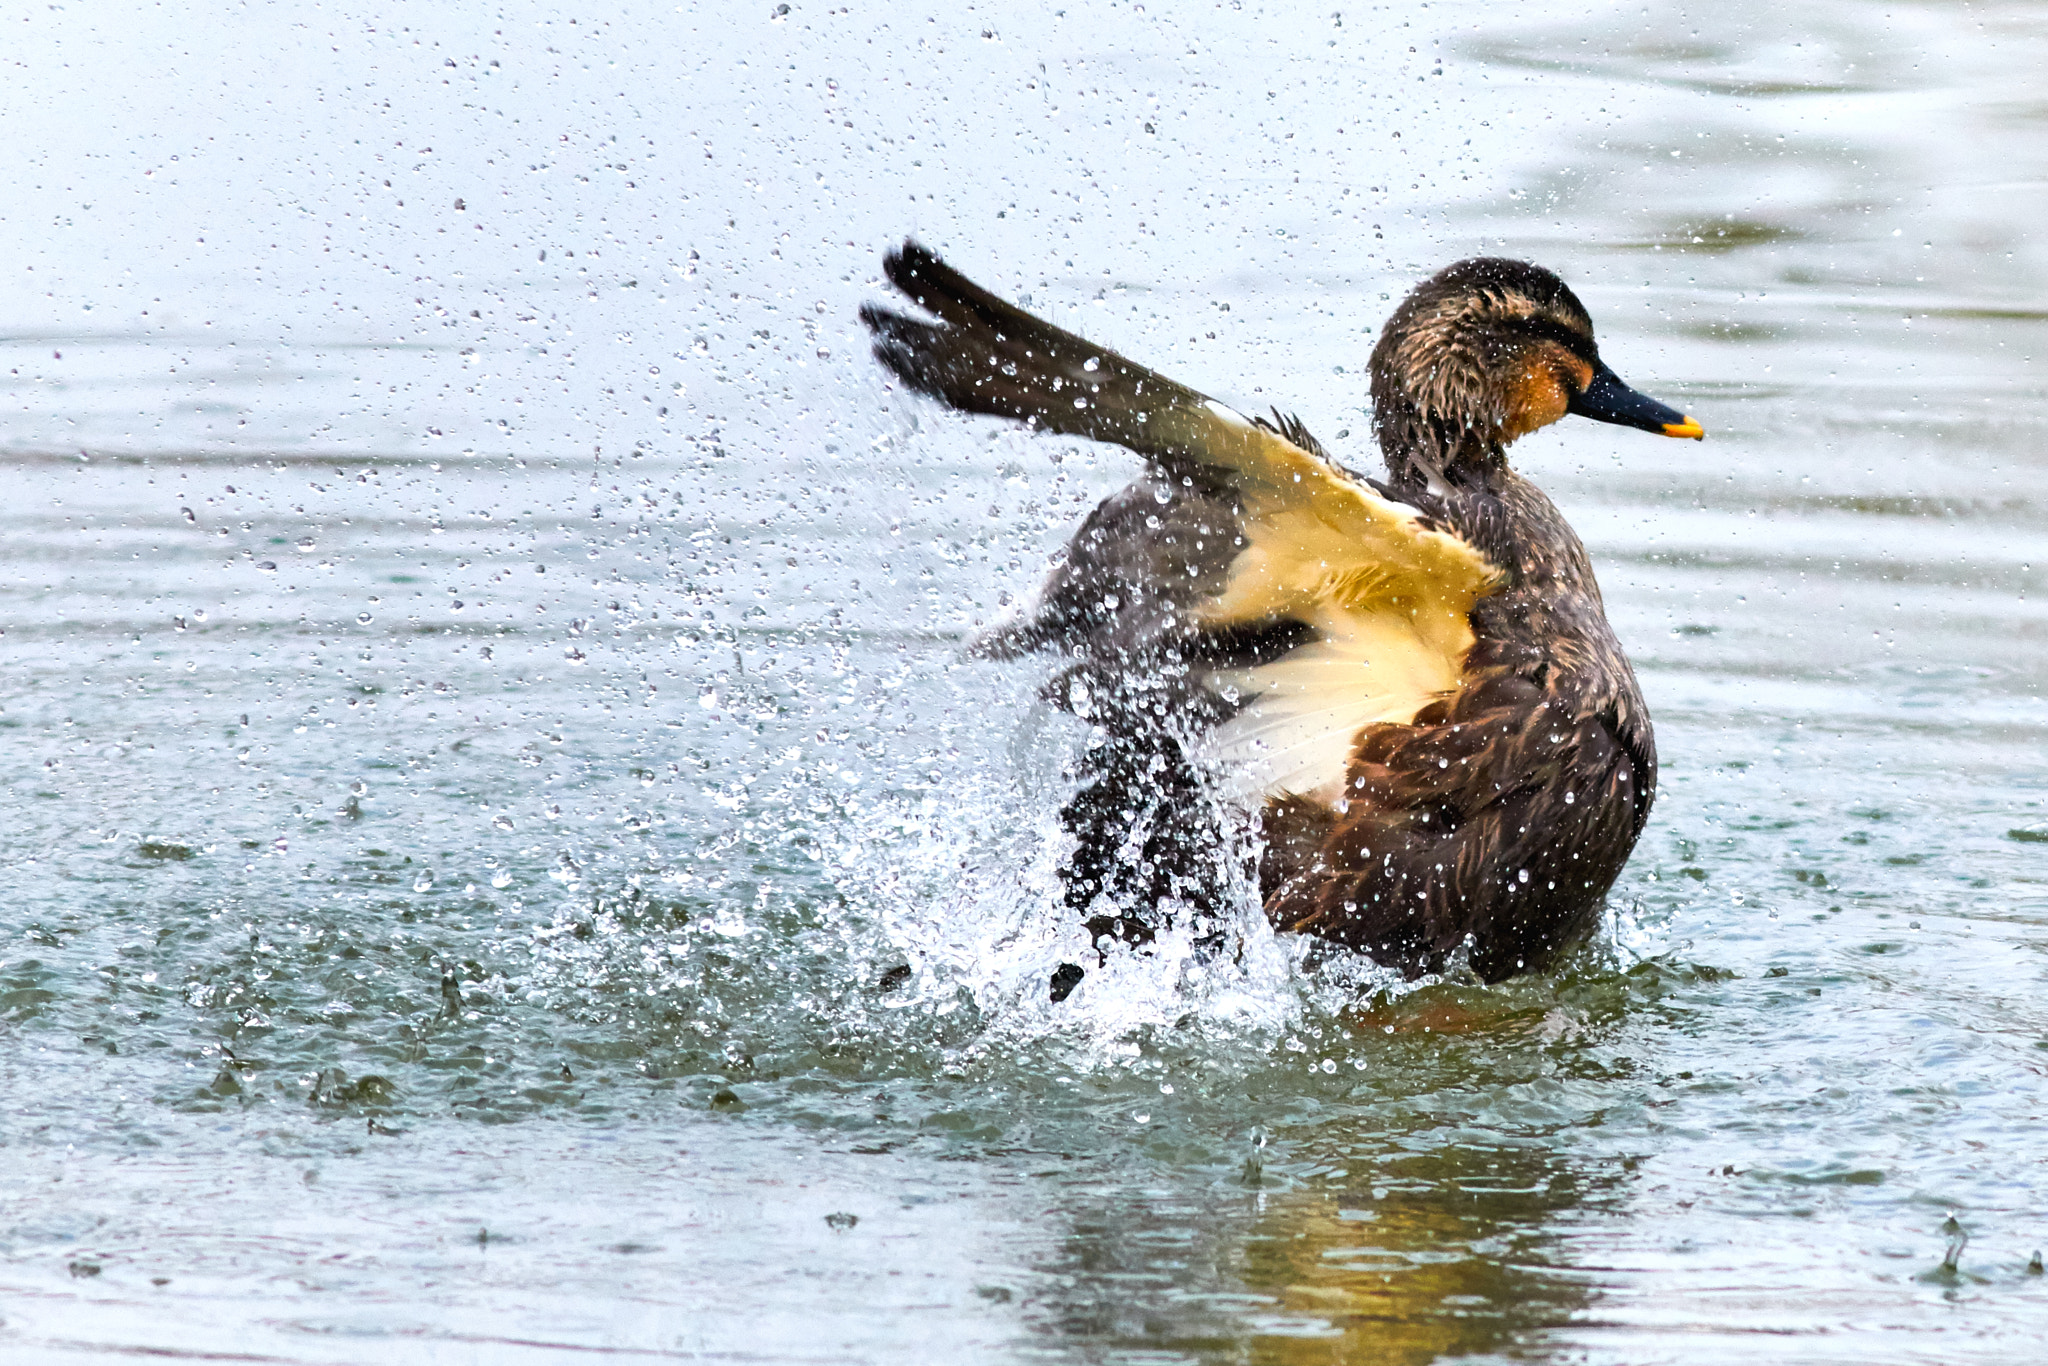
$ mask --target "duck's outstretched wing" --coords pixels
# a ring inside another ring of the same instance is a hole
[[[1177,654],[1204,688],[1226,700],[1194,743],[1195,757],[1251,802],[1288,795],[1340,802],[1346,764],[1365,725],[1409,721],[1423,707],[1457,689],[1472,636],[1467,614],[1503,577],[1484,553],[1326,461],[1297,425],[1261,423],[991,295],[913,242],[886,257],[887,278],[937,321],[922,320],[872,305],[862,308],[879,360],[910,387],[963,411],[1009,417],[1046,431],[1116,443],[1143,455],[1155,468],[1144,481],[1098,508],[1054,570],[1034,613],[990,641],[996,651],[1059,645],[1098,673],[1140,667],[1162,646]],[[1249,650],[1212,647],[1250,640]]]

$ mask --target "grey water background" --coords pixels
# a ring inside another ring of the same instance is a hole
[[[2048,10],[2039,4],[1088,6],[847,5],[48,7],[3,16],[0,167],[0,793],[0,1355],[11,1361],[517,1362],[567,1360],[1209,1362],[2006,1362],[2039,1351],[2048,1291],[2026,1262],[2048,1239],[2043,543],[2048,500],[2041,348],[2048,339]],[[1515,448],[1584,534],[1660,730],[1662,795],[1598,943],[1553,977],[1397,992],[1362,968],[1310,972],[1246,910],[1241,958],[1119,961],[1055,1011],[1043,973],[1077,946],[1052,886],[1061,761],[1083,737],[1033,700],[1040,667],[967,661],[959,642],[1002,608],[1130,460],[949,415],[886,388],[853,321],[888,244],[909,232],[1031,307],[1241,406],[1294,409],[1349,462],[1371,465],[1363,363],[1393,298],[1440,263],[1484,250],[1540,259],[1573,282],[1620,373],[1708,426],[1698,445],[1568,421]]]

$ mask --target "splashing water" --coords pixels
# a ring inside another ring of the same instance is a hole
[[[1278,24],[1255,4],[1183,16],[1025,5],[917,23],[835,7],[662,6],[514,24],[444,6],[397,31],[308,12],[41,8],[14,27],[1,180],[22,206],[0,290],[4,554],[0,782],[11,803],[0,935],[0,1289],[20,1352],[298,1356],[340,1340],[391,1362],[596,1350],[859,1361],[1725,1360],[1766,1334],[1786,1359],[2018,1361],[2037,1351],[2042,938],[2041,319],[2040,26],[2016,7],[1516,13],[1451,1]],[[1031,307],[1246,409],[1289,405],[1350,464],[1370,466],[1361,356],[1390,302],[1430,268],[1477,250],[1538,259],[1572,281],[1633,378],[1708,420],[1710,442],[1651,454],[1580,422],[1518,444],[1518,459],[1584,535],[1659,729],[1659,805],[1592,944],[1539,978],[1411,983],[1271,931],[1238,887],[1218,953],[1184,930],[1097,963],[1058,887],[1064,771],[1086,727],[1033,700],[1044,670],[961,654],[1130,465],[1116,455],[944,419],[881,384],[857,326],[881,246],[914,231]],[[1947,1209],[1972,1238],[1955,1275],[1937,1279]],[[1058,1005],[1047,979],[1064,962],[1088,976]],[[77,50],[124,79],[80,84]],[[201,52],[220,80],[173,79]]]

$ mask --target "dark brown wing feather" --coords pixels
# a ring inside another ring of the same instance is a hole
[[[988,657],[1012,657],[1044,648],[1132,664],[1164,643],[1188,638],[1197,603],[1222,591],[1230,564],[1242,547],[1237,500],[1230,490],[1210,478],[1177,480],[1155,470],[1102,502],[1088,517],[1052,565],[1035,599],[1016,622],[996,627],[975,641],[975,652]]]
[[[1080,761],[1076,790],[1060,814],[1073,843],[1060,868],[1067,903],[1096,936],[1143,942],[1168,919],[1161,907],[1178,904],[1198,917],[1219,909],[1230,841],[1185,742],[1230,709],[1207,684],[1209,670],[1261,663],[1302,642],[1306,628],[1285,618],[1212,627],[1196,625],[1196,604],[1223,592],[1229,567],[1243,548],[1240,501],[1226,473],[1203,459],[1202,432],[1217,422],[1201,394],[1004,302],[912,242],[884,258],[889,281],[938,321],[924,321],[872,304],[861,309],[879,360],[910,387],[960,410],[1022,420],[1040,430],[1120,444],[1148,458],[1141,478],[1097,507],[1055,561],[1035,601],[1019,618],[976,639],[976,653],[1003,658],[1051,648],[1074,661],[1046,686],[1047,699],[1098,726],[1099,738]]]
[[[908,385],[959,410],[1021,420],[1045,430],[1120,444],[1177,471],[1187,463],[1187,442],[1159,419],[1173,408],[1199,408],[1205,397],[1105,348],[1033,316],[981,288],[913,241],[886,255],[884,268],[892,284],[940,321],[931,324],[873,304],[864,305],[859,316],[875,335],[875,356]]]

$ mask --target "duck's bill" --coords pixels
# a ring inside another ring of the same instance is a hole
[[[1681,412],[1631,389],[1605,364],[1599,364],[1590,384],[1568,404],[1568,412],[1605,422],[1628,426],[1673,437],[1702,439],[1705,431],[1698,422]]]

